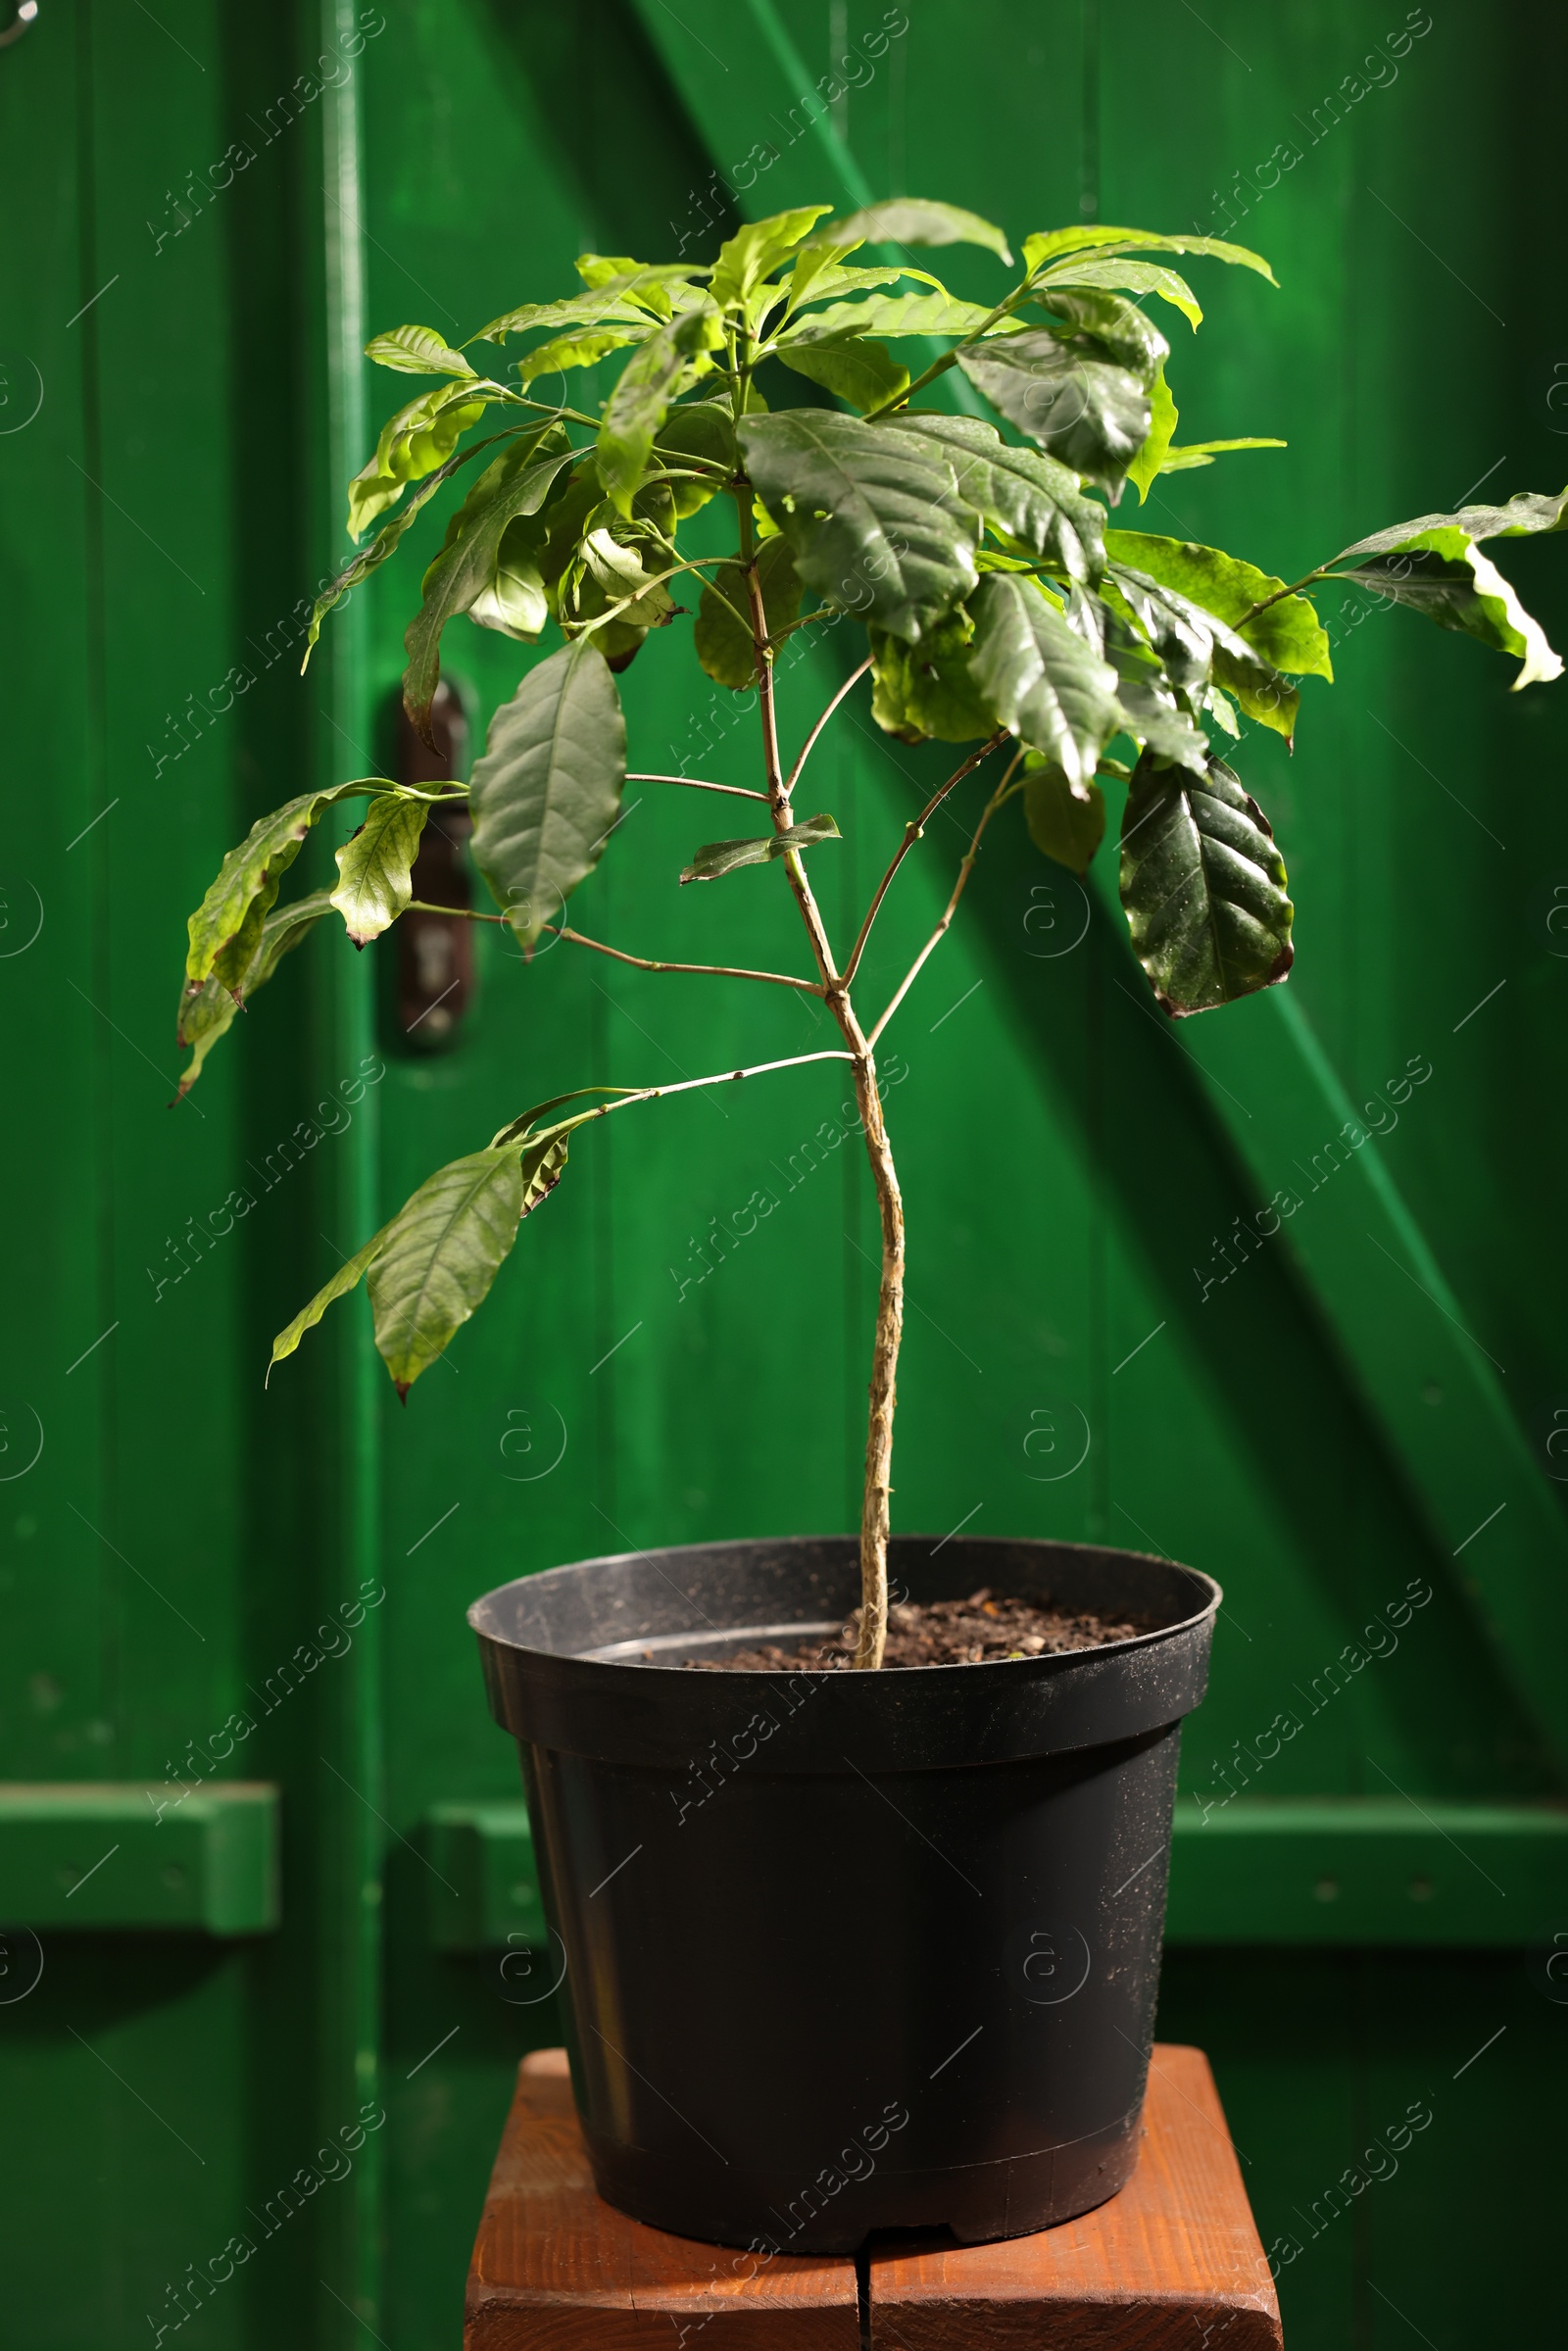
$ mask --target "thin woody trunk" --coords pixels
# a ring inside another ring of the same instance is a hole
[[[887,1553],[890,1526],[891,1466],[898,1354],[902,1336],[905,1241],[903,1203],[877,1089],[874,1053],[851,1004],[848,980],[839,973],[819,911],[799,855],[790,851],[783,860],[808,932],[828,1006],[852,1053],[856,1092],[880,1216],[882,1259],[871,1375],[860,1533],[861,1613],[855,1667],[879,1669],[885,1650],[888,1603]],[[782,835],[793,829],[793,815],[779,757],[772,667],[763,602],[754,561],[748,560],[747,570],[768,795],[775,829]],[[743,539],[749,548],[749,514],[742,504]]]

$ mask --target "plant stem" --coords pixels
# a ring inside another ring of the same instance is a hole
[[[835,693],[808,735],[784,786],[786,798],[790,796],[820,734],[840,705],[855,685],[871,667],[873,657],[869,656],[850,675]]]
[[[1015,759],[1009,767],[984,809],[968,849],[961,862],[956,880],[946,908],[932,933],[870,1032],[869,1043],[874,1045],[921,969],[950,927],[977,857],[981,838],[992,816],[1011,792]]]
[[[897,1365],[902,1333],[906,1254],[902,1198],[878,1092],[874,1054],[854,1011],[847,981],[839,975],[819,910],[798,853],[787,850],[782,860],[805,923],[822,982],[821,992],[847,1045],[881,1225],[882,1260],[871,1370],[859,1544],[861,1610],[855,1668],[879,1669],[885,1649],[888,1600],[887,1566]],[[755,559],[748,555],[747,565],[766,779],[776,832],[786,836],[793,828],[793,817],[779,758],[771,653]]]
[[[823,992],[819,985],[799,977],[756,969],[645,958],[593,940],[570,927],[546,924],[544,928],[555,931],[560,938],[585,947],[641,969],[653,972],[675,972],[743,978],[781,985],[794,990],[820,996]]]
[[[952,791],[972,772],[991,752],[1008,739],[1007,730],[1002,729],[966,759],[932,797],[917,816],[906,823],[905,835],[875,892],[845,970],[846,985],[853,981],[873,924],[887,891],[905,856],[922,834],[926,822]]]
[[[832,1048],[762,1064],[753,1065],[651,1088],[624,1091],[620,1098],[533,1134],[527,1139],[534,1144],[556,1134],[570,1131],[583,1124],[638,1102],[656,1100],[688,1091],[740,1081],[747,1078],[824,1059],[854,1059],[850,1053]],[[508,1129],[502,1129],[493,1148],[504,1140],[521,1140]]]
[[[768,795],[747,788],[665,774],[629,774],[623,779],[627,782],[656,782],[766,801]]]

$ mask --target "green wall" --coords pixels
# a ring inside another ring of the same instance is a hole
[[[1568,431],[1568,326],[1554,246],[1564,33],[1557,11],[1379,13],[1346,0],[1270,9],[921,0],[886,15],[857,5],[389,0],[377,11],[82,0],[0,51],[0,164],[10,231],[0,271],[0,551],[12,660],[0,1001],[9,1083],[0,1767],[16,1783],[165,1781],[365,1588],[384,1595],[213,1773],[282,1786],[281,1928],[249,1935],[42,1928],[43,1980],[0,2008],[8,2308],[36,2351],[144,2342],[178,2312],[166,2297],[306,2165],[337,2171],[181,2330],[191,2344],[455,2342],[466,2253],[516,2055],[558,2029],[488,1957],[441,1950],[429,1808],[514,1795],[515,1760],[486,1715],[464,1606],[505,1577],[603,1549],[853,1523],[875,1217],[853,1154],[800,1155],[844,1090],[821,1068],[658,1105],[589,1136],[479,1318],[400,1414],[356,1305],[262,1389],[270,1333],[423,1174],[531,1101],[589,1079],[634,1085],[812,1048],[812,1012],[549,952],[526,973],[485,933],[477,1006],[452,1054],[404,1058],[377,1036],[375,959],[313,939],[171,1111],[182,922],[224,850],[260,809],[383,762],[414,565],[407,557],[334,619],[303,683],[296,602],[346,556],[339,496],[392,396],[354,358],[368,332],[413,318],[461,334],[516,300],[567,288],[579,250],[663,254],[787,203],[910,188],[1028,229],[1083,216],[1234,234],[1268,254],[1283,287],[1196,264],[1204,332],[1174,355],[1184,438],[1278,433],[1291,448],[1166,478],[1134,523],[1236,547],[1286,577],[1380,523],[1500,490],[1554,487]],[[1306,686],[1297,752],[1252,733],[1236,757],[1279,833],[1299,913],[1290,989],[1174,1031],[1153,1013],[1114,914],[1008,834],[981,863],[959,928],[901,1014],[890,1114],[911,1224],[895,1523],[1163,1548],[1226,1584],[1210,1698],[1186,1735],[1183,1802],[1224,1794],[1238,1753],[1415,1580],[1433,1599],[1255,1780],[1261,1797],[1536,1802],[1561,1791],[1564,1532],[1545,1443],[1568,1394],[1553,1170],[1563,1156],[1561,689],[1508,697],[1506,665],[1399,614],[1327,606],[1339,686]],[[1541,2259],[1561,2099],[1540,2095],[1566,2027],[1525,1961],[1557,1908],[1486,1933],[1493,1951],[1179,1945],[1168,1955],[1159,2030],[1211,2051],[1265,2240],[1296,2237],[1280,2285],[1293,2348],[1527,2338],[1556,2303]],[[684,796],[648,789],[574,917],[641,953],[790,966],[792,917],[760,875],[712,894],[672,887],[697,837]],[[862,710],[820,752],[809,796],[845,832],[815,871],[841,933],[942,758],[875,738]],[[636,763],[749,778],[749,723],[657,639],[622,680]],[[1431,1068],[1391,1131],[1222,1284],[1219,1245],[1410,1060]],[[964,834],[946,814],[906,868],[876,948],[890,982],[942,904]],[[1315,2237],[1302,2216],[1414,2098],[1435,2118],[1398,2168]],[[518,656],[504,640],[454,628],[451,664],[480,709],[512,690]],[[1568,632],[1562,553],[1546,541],[1500,554],[1559,644]],[[846,665],[830,631],[785,682],[787,733],[799,736]],[[781,1208],[702,1283],[693,1245],[767,1184]],[[809,128],[809,86],[853,43],[858,86]],[[387,2116],[341,2164],[316,2157],[367,2106]],[[216,1240],[214,1211],[244,1187],[256,1204]],[[966,255],[951,281],[990,293],[992,264]]]

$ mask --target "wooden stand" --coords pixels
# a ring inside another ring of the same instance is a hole
[[[1155,2045],[1138,2172],[1120,2195],[1081,2219],[1034,2235],[969,2248],[937,2237],[870,2248],[863,2260],[871,2351],[1281,2351],[1277,2302],[1206,2059],[1195,2048]],[[863,2351],[857,2263],[844,2256],[756,2258],[668,2235],[627,2218],[597,2197],[571,2100],[564,2051],[549,2049],[523,2060],[481,2220],[467,2281],[466,2351],[683,2351],[700,2342],[700,2351]]]

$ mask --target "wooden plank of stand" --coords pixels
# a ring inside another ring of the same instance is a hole
[[[564,2051],[548,2049],[524,2059],[488,2193],[468,2277],[465,2351],[859,2351],[858,2293],[854,2261],[847,2257],[779,2257],[763,2264],[742,2251],[677,2238],[629,2219],[601,2200],[594,2187],[571,2097]]]
[[[971,2247],[943,2243],[870,2253],[871,2351],[1039,2351],[1042,2345],[1118,2351],[1281,2351],[1278,2303],[1207,2060],[1197,2048],[1155,2044],[1139,2164],[1130,2182],[1116,2197],[1081,2218],[1034,2235]]]
[[[1278,2306],[1208,2065],[1198,2049],[1155,2045],[1139,2168],[1121,2194],[1083,2218],[1032,2236],[965,2248],[941,2235],[869,2250],[871,2351],[1281,2351]],[[621,2215],[596,2195],[571,2099],[564,2051],[550,2049],[524,2060],[484,2209],[468,2279],[465,2351],[860,2351],[855,2263],[846,2257],[790,2256],[760,2263],[744,2253],[666,2235]]]

